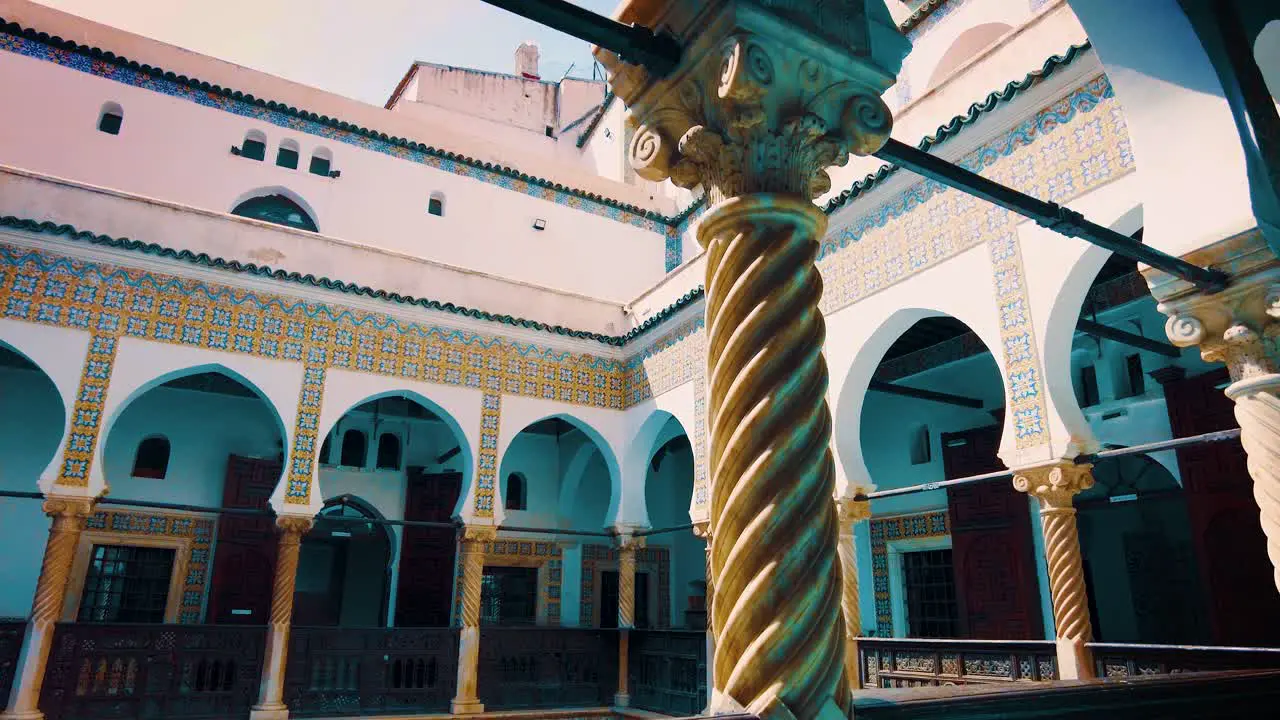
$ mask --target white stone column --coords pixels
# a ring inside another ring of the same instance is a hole
[[[460,544],[462,569],[462,610],[456,695],[451,704],[451,713],[455,715],[483,713],[483,705],[478,698],[479,625],[485,545],[496,540],[497,528],[491,525],[469,525],[464,528]]]
[[[1235,403],[1235,414],[1240,428],[1263,530],[1267,538],[1267,550],[1274,569],[1276,586],[1280,590],[1280,261],[1268,247],[1261,233],[1256,230],[1218,242],[1183,257],[1194,264],[1222,268],[1232,273],[1228,289],[1211,295],[1197,291],[1190,284],[1153,269],[1143,271],[1162,312],[1169,316],[1165,330],[1172,343],[1181,347],[1198,346],[1205,361],[1226,363],[1232,381],[1224,391]]]
[[[44,720],[38,705],[56,624],[61,618],[73,559],[86,518],[93,512],[93,498],[50,496],[43,504],[43,510],[52,520],[33,601],[31,617],[27,624],[7,707],[0,717],[6,720]]]
[[[276,519],[279,535],[272,591],[271,610],[259,692],[259,700],[250,711],[250,720],[286,720],[290,714],[283,700],[283,689],[301,540],[302,536],[312,528],[314,521],[313,517],[284,515]]]

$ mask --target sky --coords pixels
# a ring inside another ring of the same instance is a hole
[[[589,44],[476,0],[36,0],[42,4],[110,26],[372,104],[383,105],[414,59],[506,73],[514,71],[513,52],[522,41],[538,42],[541,52],[540,73],[544,79],[558,79],[573,65],[572,75],[590,78],[592,63]],[[605,15],[611,14],[620,0],[571,0],[576,4]]]

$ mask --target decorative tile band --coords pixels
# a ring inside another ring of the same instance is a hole
[[[417,163],[634,226],[665,236],[668,225],[673,224],[668,218],[589,193],[578,191],[507,168],[495,166],[434,148],[272,102],[268,102],[126,60],[109,53],[21,30],[13,23],[0,32],[0,49],[35,59],[47,61],[96,76],[292,130]]]
[[[71,487],[88,487],[89,474],[102,420],[102,412],[116,354],[117,340],[112,335],[94,333],[91,338],[74,405],[71,429],[67,439],[62,467],[56,484]],[[48,317],[63,312],[88,314],[87,306],[93,303],[98,295],[94,286],[83,286],[70,293],[68,286],[55,280],[47,286],[55,294],[69,295],[68,304],[56,308],[42,303],[35,313]],[[5,316],[30,315],[29,307],[26,313],[18,311],[27,301],[23,292],[29,288],[34,289],[35,277],[28,275],[14,276],[13,282],[4,284],[10,289]],[[101,332],[114,332],[119,319],[107,317],[98,317],[97,330]]]
[[[921,514],[883,518],[872,518],[869,523],[877,637],[893,637],[892,602],[890,591],[887,543],[901,539],[939,537],[950,535],[949,516],[947,511],[941,510]]]
[[[1042,391],[1041,372],[1031,316],[1030,302],[1025,283],[1020,247],[1015,235],[1011,232],[990,240],[988,244],[993,273],[1002,349],[1007,374],[1006,405],[1008,412],[1012,413],[1016,445],[1020,449],[1039,446],[1050,442],[1047,418],[1047,407]]]
[[[86,529],[116,533],[191,538],[192,542],[190,553],[186,560],[186,576],[183,581],[184,588],[178,615],[178,622],[185,624],[201,623],[205,596],[209,579],[210,547],[213,535],[213,521],[209,518],[122,511],[99,511],[86,520]]]
[[[560,626],[562,614],[563,552],[558,543],[514,539],[508,540],[501,539],[485,543],[484,567],[531,567],[540,569],[538,584],[539,593],[546,609],[546,625]],[[455,563],[454,625],[461,626],[462,590],[462,563],[459,558]]]
[[[318,448],[317,444],[318,422],[321,409],[325,379],[325,367],[316,365],[306,365],[300,391],[292,454],[289,460],[288,483],[285,499],[285,503],[305,505],[309,503]]]
[[[496,452],[501,418],[501,395],[496,392],[485,392],[482,398],[480,441],[480,448],[476,472],[477,484],[475,496],[474,512],[477,517],[489,518],[493,517],[494,507],[494,495],[497,485],[496,480],[498,461]]]
[[[598,627],[595,617],[596,590],[595,571],[618,571],[618,551],[616,547],[598,544],[583,544],[582,549],[582,564],[580,594],[580,614],[579,625],[583,627]],[[636,565],[637,573],[645,572],[657,580],[658,603],[656,628],[663,629],[670,628],[672,611],[670,593],[670,550],[665,547],[656,546],[637,549]]]
[[[694,457],[694,481],[693,506],[697,509],[705,511],[709,503],[708,464],[708,432],[706,380],[704,374],[698,374],[694,381],[694,435],[692,442]]]

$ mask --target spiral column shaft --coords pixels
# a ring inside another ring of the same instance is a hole
[[[464,528],[460,544],[460,559],[462,566],[461,630],[456,695],[451,704],[451,711],[453,715],[471,714],[483,712],[483,706],[478,699],[479,626],[485,546],[496,539],[496,528],[492,526],[472,525]]]
[[[1061,679],[1093,678],[1096,673],[1087,643],[1093,640],[1087,593],[1087,582],[1084,572],[1073,497],[1094,484],[1091,472],[1092,466],[1066,463],[1016,471],[1014,482],[1015,488],[1036,497],[1040,504],[1040,513],[1058,648],[1058,670]]]
[[[840,529],[838,550],[841,567],[842,583],[841,603],[846,633],[846,671],[851,685],[861,687],[860,658],[857,640],[862,631],[858,568],[854,538],[854,525],[871,517],[870,502],[848,499],[837,500]]]
[[[43,717],[37,707],[53,638],[54,626],[61,618],[73,561],[86,518],[93,512],[93,498],[50,497],[41,508],[52,520],[33,601],[31,618],[27,625],[8,703],[0,718],[19,718],[35,720]]]
[[[269,625],[258,702],[251,710],[251,720],[281,720],[288,717],[288,710],[283,701],[283,684],[292,614],[301,539],[311,528],[314,521],[311,517],[281,516],[276,519],[279,533],[273,581]]]
[[[1260,511],[1261,526],[1267,539],[1267,552],[1273,566],[1276,587],[1280,590],[1280,396],[1280,374],[1268,374],[1259,377],[1237,382],[1227,388],[1227,393],[1235,402],[1235,415],[1241,429],[1241,442],[1248,456],[1247,466],[1253,481],[1254,496]]]
[[[737,705],[763,718],[812,718],[835,711],[847,715],[850,698],[844,663],[845,644],[836,510],[832,502],[835,468],[830,450],[831,418],[826,400],[827,372],[822,354],[825,327],[818,305],[823,286],[814,263],[826,217],[811,203],[793,195],[756,194],[725,200],[713,208],[699,226],[699,240],[707,249],[707,316],[711,494],[713,602],[711,616],[716,642],[714,681],[723,710]]]

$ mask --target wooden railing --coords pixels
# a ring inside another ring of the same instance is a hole
[[[319,716],[399,714],[447,712],[456,687],[458,642],[458,631],[447,628],[361,628],[292,628],[285,678],[285,701],[294,716]]]
[[[259,686],[265,636],[264,627],[112,624],[67,624],[56,626],[39,706],[49,720],[90,720],[98,718],[231,718],[247,716]]]
[[[860,638],[858,642],[861,686],[865,688],[884,688],[999,683],[1023,680],[1057,680],[1056,647],[1051,641],[1002,641],[939,639]]]
[[[1110,678],[1249,669],[1269,669],[1280,668],[1280,648],[1192,646],[1091,643],[1097,676]]]
[[[617,687],[617,634],[614,630],[558,628],[481,627],[477,694],[487,710],[571,708],[609,706]]]
[[[21,650],[26,623],[22,621],[5,621],[0,623],[0,707],[5,706],[16,674],[16,670]]]
[[[628,678],[631,706],[668,715],[695,715],[707,708],[706,635],[704,631],[652,630],[632,630],[629,639]]]

